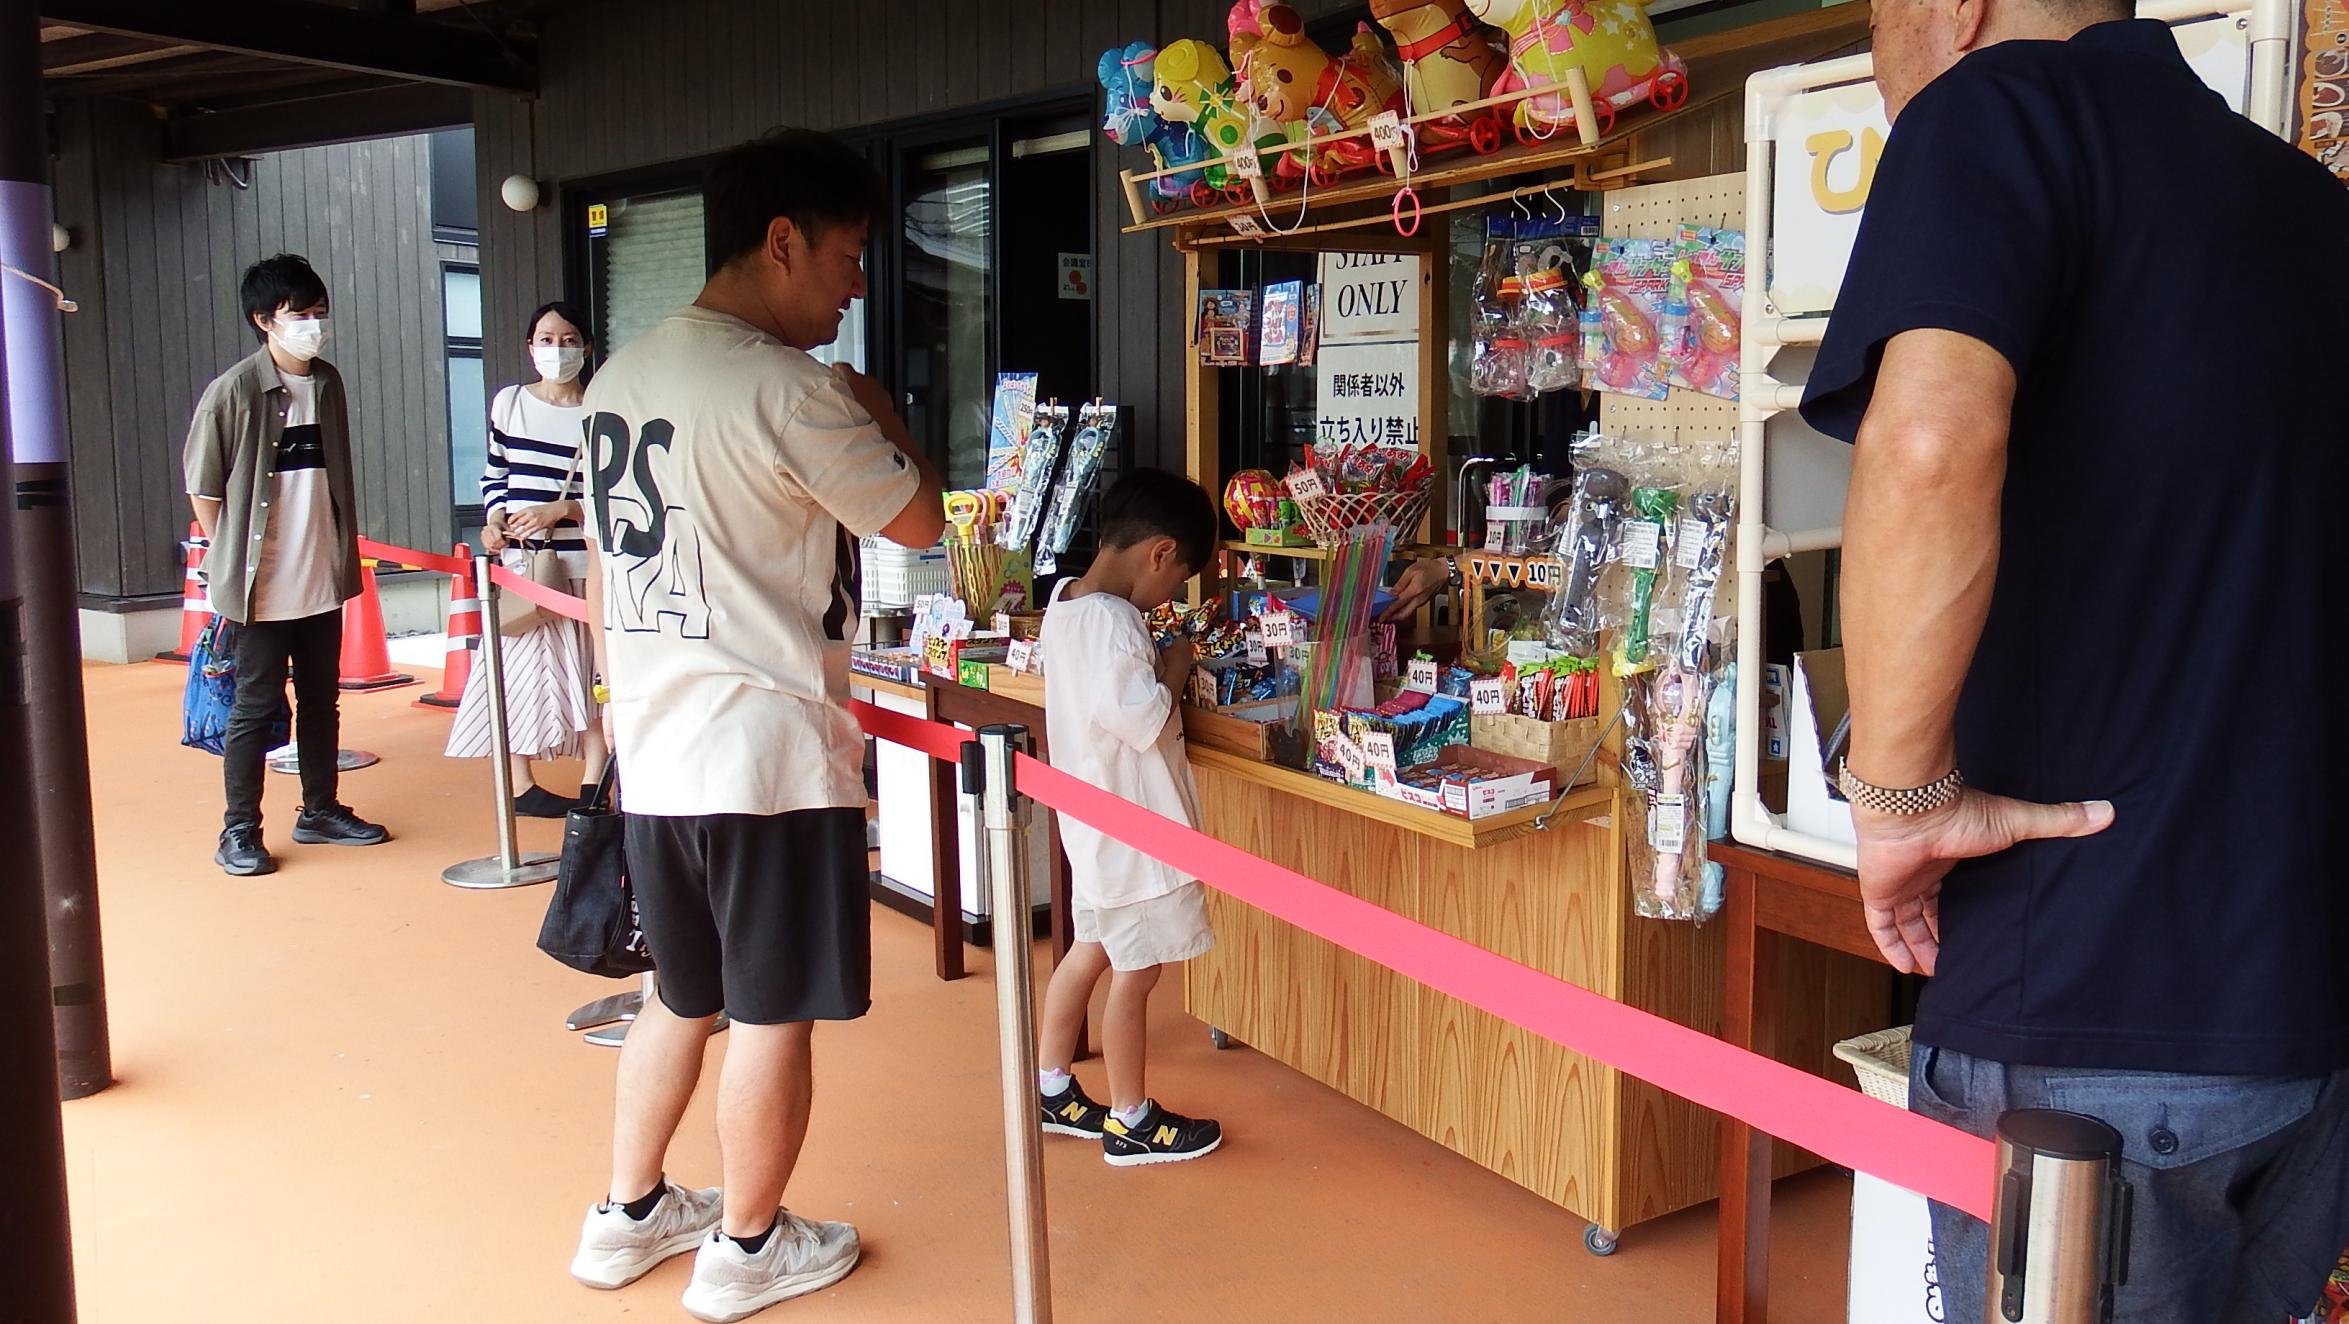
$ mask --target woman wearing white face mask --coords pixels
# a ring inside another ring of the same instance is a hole
[[[576,596],[583,593],[587,562],[582,520],[585,483],[580,457],[586,418],[583,375],[592,346],[583,313],[565,301],[542,306],[531,322],[529,349],[540,380],[504,387],[491,403],[488,463],[481,482],[487,521],[482,534],[482,546],[518,573],[526,568],[525,549],[553,548]],[[532,759],[579,756],[588,785],[600,778],[607,753],[592,694],[592,649],[583,624],[552,616],[525,633],[503,639],[502,665],[506,676],[506,711],[518,815],[560,819],[576,800],[537,785]],[[445,753],[452,757],[489,757],[491,750],[485,667],[471,671]]]

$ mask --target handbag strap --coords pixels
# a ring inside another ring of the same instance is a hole
[[[609,812],[612,806],[613,796],[617,784],[618,762],[616,756],[607,760],[606,767],[601,778],[590,795],[581,800],[581,808],[591,812]]]

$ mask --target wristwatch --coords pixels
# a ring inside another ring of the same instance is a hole
[[[1464,589],[1464,577],[1459,556],[1446,556],[1442,558],[1445,564],[1448,586],[1455,591]]]
[[[1899,789],[1882,787],[1862,780],[1849,769],[1848,760],[1838,761],[1837,787],[1853,806],[1891,815],[1910,816],[1931,812],[1947,806],[1958,798],[1965,783],[1961,771],[1955,768],[1937,780],[1918,787]]]

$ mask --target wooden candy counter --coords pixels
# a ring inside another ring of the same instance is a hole
[[[1222,1033],[1317,1079],[1590,1221],[1594,1249],[1609,1250],[1619,1230],[1714,1197],[1718,1126],[1713,1115],[1210,891],[1218,946],[1188,966],[1186,1010]],[[1403,805],[1292,770],[1194,746],[1192,756],[1207,833],[1388,909],[1565,980],[1713,1034],[1721,1029],[1725,927],[1645,920],[1633,916],[1616,827],[1618,790],[1586,786],[1539,832],[1534,808],[1473,822]],[[1831,1043],[1889,1023],[1890,981],[1884,970],[1831,952],[1789,952],[1780,964],[1778,1056],[1807,1070],[1832,1076]],[[1780,1154],[1780,1174],[1815,1163],[1807,1154]]]

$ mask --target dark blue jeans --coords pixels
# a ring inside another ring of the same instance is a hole
[[[2311,1312],[2349,1241],[2349,1071],[2326,1077],[2226,1077],[2011,1065],[1917,1044],[1911,1066],[1911,1110],[1977,1135],[1992,1137],[1998,1116],[2015,1109],[2052,1108],[2100,1118],[2122,1134],[2124,1175],[2135,1190],[2127,1283],[2117,1294],[2115,1324],[2276,1324]],[[1939,1278],[1951,1324],[1976,1324],[1986,1318],[1988,1228],[1979,1220],[1936,1203],[1931,1207]]]

